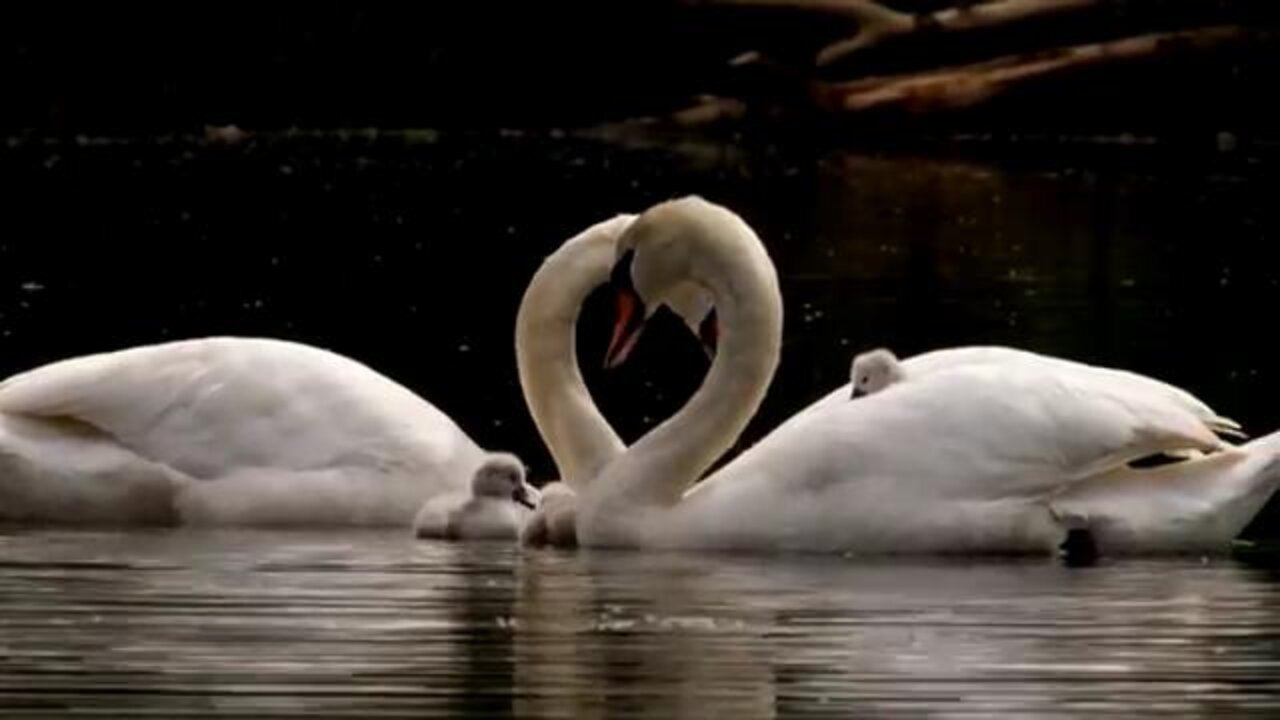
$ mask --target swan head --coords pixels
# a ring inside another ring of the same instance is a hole
[[[663,307],[673,311],[699,339],[708,355],[714,356],[720,334],[719,320],[714,305],[714,295],[706,279],[708,275],[688,237],[697,236],[704,239],[718,238],[726,224],[743,224],[738,217],[726,209],[695,196],[689,196],[655,205],[635,219],[618,238],[615,263],[610,281],[616,292],[616,323],[606,358],[606,367],[615,367],[626,360],[649,319]]]
[[[528,546],[574,547],[577,543],[576,524],[576,510],[577,496],[564,482],[554,481],[542,486],[540,506],[524,525],[521,532],[521,544]]]
[[[859,354],[853,359],[851,367],[851,383],[853,399],[876,393],[905,378],[901,364],[895,355],[889,350],[881,348]]]
[[[536,507],[539,501],[538,492],[526,482],[524,465],[517,457],[507,453],[493,453],[482,463],[473,476],[472,491],[474,496],[510,500],[532,509]]]

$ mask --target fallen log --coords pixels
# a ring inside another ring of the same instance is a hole
[[[943,68],[897,76],[871,77],[836,83],[814,81],[812,85],[814,100],[824,110],[845,113],[859,113],[893,107],[910,114],[922,114],[971,107],[1017,87],[1051,76],[1108,64],[1127,62],[1163,54],[1205,50],[1257,36],[1257,32],[1236,26],[1217,26],[1186,31],[1153,34],[1003,57],[968,65]]]

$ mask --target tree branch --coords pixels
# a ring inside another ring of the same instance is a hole
[[[866,78],[842,83],[817,85],[817,103],[828,110],[852,113],[895,107],[911,113],[924,113],[962,108],[977,105],[1020,85],[1048,76],[1095,66],[1138,59],[1175,49],[1201,50],[1251,37],[1256,33],[1237,26],[1219,26],[1187,31],[1152,34],[1106,42],[1055,49],[1037,53],[1008,56],[980,63],[904,75]]]
[[[1100,6],[1105,0],[991,0],[987,2],[918,15],[896,11],[872,0],[690,0],[697,4],[784,9],[832,15],[856,21],[858,28],[854,35],[830,44],[817,53],[816,61],[819,66],[830,65],[862,51],[902,39],[936,33],[957,33],[994,28]]]

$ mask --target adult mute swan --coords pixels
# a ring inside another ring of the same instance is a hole
[[[524,522],[527,510],[533,510],[538,504],[538,491],[526,484],[524,467],[518,458],[507,453],[495,453],[475,472],[469,495],[462,497],[447,494],[427,500],[413,522],[416,537],[455,540],[480,539],[516,539]]]
[[[1128,383],[1101,382],[1045,364],[968,363],[857,400],[817,406],[792,419],[699,485],[689,488],[733,442],[756,410],[778,363],[783,311],[775,270],[756,234],[732,211],[694,197],[658,204],[635,219],[617,240],[617,256],[630,265],[628,276],[647,313],[662,302],[675,283],[696,283],[712,294],[721,325],[720,347],[703,384],[683,408],[602,468],[578,495],[576,531],[581,545],[650,548],[721,548],[875,553],[1054,552],[1070,529],[1088,528],[1103,553],[1223,550],[1280,485],[1280,432],[1238,447],[1223,444],[1209,423],[1171,396]],[[1215,451],[1201,457],[1155,468],[1135,469],[1127,461],[1156,453],[1189,450]],[[634,342],[626,336],[616,345],[624,353]],[[621,318],[623,327],[642,327]]]
[[[617,238],[637,218],[635,214],[623,214],[595,223],[568,240],[544,260],[527,287],[517,313],[515,339],[518,374],[526,403],[538,430],[553,459],[562,480],[543,486],[543,501],[524,528],[522,540],[525,544],[575,545],[574,498],[607,462],[623,453],[625,445],[595,405],[580,370],[576,344],[576,328],[581,308],[591,293],[608,282],[615,265]],[[666,304],[707,343],[714,339],[715,320],[710,295],[695,284],[676,282]],[[639,318],[629,311],[636,298],[624,295],[619,300],[628,317]],[[626,329],[619,327],[611,341],[618,346]]]
[[[171,524],[221,526],[409,526],[419,508],[434,495],[465,491],[478,469],[495,456],[481,449],[445,414],[404,387],[353,360],[322,349],[283,340],[221,337],[172,342],[70,359],[18,374],[0,383],[0,520],[109,524]]]

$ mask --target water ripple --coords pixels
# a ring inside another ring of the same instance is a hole
[[[837,559],[664,554],[521,552],[504,545],[422,544],[400,534],[145,533],[9,531],[0,537],[0,713],[7,716],[254,717],[657,717],[1038,717],[1173,713],[1183,716],[1274,715],[1280,712],[1280,590],[1274,572],[1235,561],[1166,560],[1071,568],[1052,562],[872,562]]]

